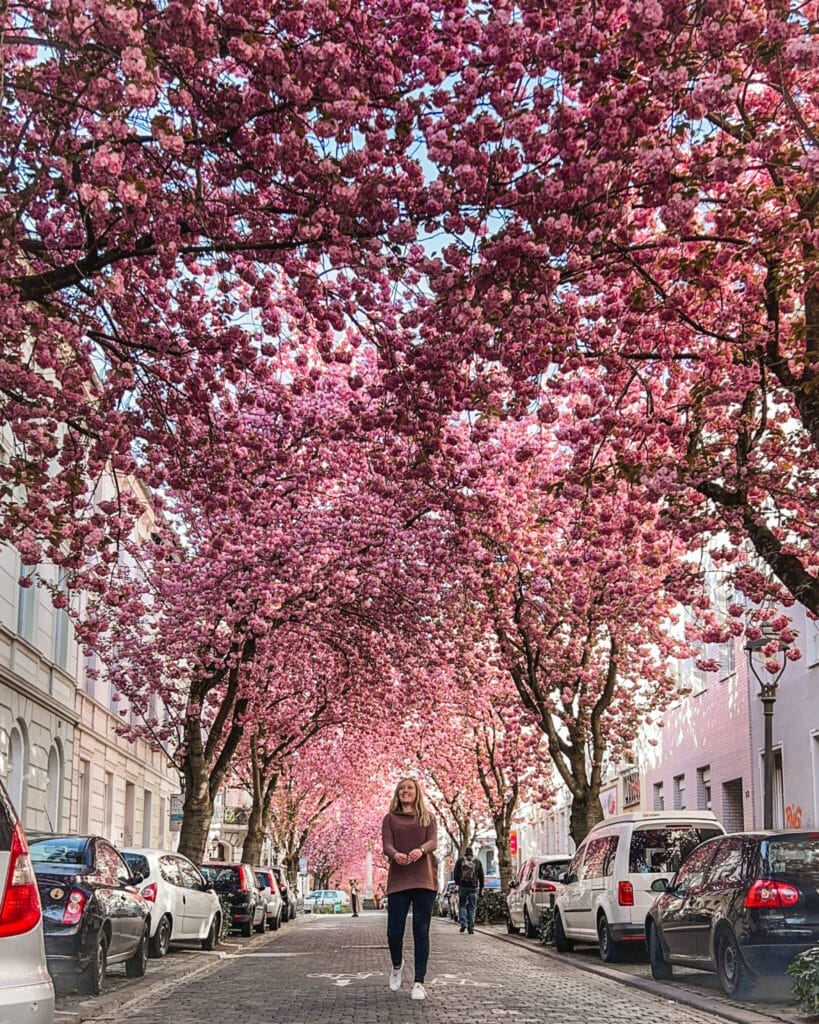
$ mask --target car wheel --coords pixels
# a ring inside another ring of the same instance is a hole
[[[529,916],[528,910],[525,906],[523,915],[524,921],[524,927],[525,935],[529,938],[537,938],[538,936],[537,928],[533,925]]]
[[[671,965],[665,957],[663,950],[658,927],[653,923],[648,924],[648,947],[652,979],[657,980],[670,980],[673,976],[673,970]]]
[[[718,936],[716,962],[718,977],[727,996],[735,998],[752,994],[754,987],[754,980],[743,958],[735,937],[731,930],[724,928]]]
[[[106,973],[107,953],[108,942],[105,933],[101,931],[98,935],[92,959],[84,970],[80,974],[78,982],[78,989],[81,994],[97,995],[101,993],[103,981]]]
[[[507,924],[507,932],[510,934],[519,934],[520,928],[514,925],[510,916],[507,911],[506,926]]]
[[[267,928],[271,931],[277,931],[280,925],[280,916],[275,916],[273,917],[267,917]]]
[[[267,917],[266,912],[263,912],[260,922],[254,926],[254,930],[259,934],[261,934],[265,932],[267,925]]]
[[[215,914],[208,933],[207,937],[201,941],[201,946],[204,951],[213,951],[219,943],[221,928],[221,918],[219,914]]]
[[[136,978],[143,977],[146,973],[148,961],[149,929],[147,924],[144,929],[137,949],[133,956],[125,963],[126,975],[131,978]]]
[[[247,921],[242,923],[241,927],[240,932],[242,936],[247,938],[251,936],[252,932],[252,918]]]
[[[600,956],[603,961],[609,963],[613,963],[618,961],[620,957],[620,945],[613,940],[609,924],[605,916],[601,914],[598,921],[598,933]]]
[[[159,922],[155,935],[150,940],[150,955],[155,958],[163,958],[167,953],[170,945],[172,930],[171,918],[167,915],[163,915]]]
[[[573,951],[575,942],[566,936],[561,916],[559,912],[555,910],[554,927],[554,942],[556,951],[562,953],[568,953]]]

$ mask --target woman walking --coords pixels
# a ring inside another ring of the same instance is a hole
[[[437,890],[436,866],[433,853],[437,845],[437,823],[427,807],[420,787],[413,778],[402,778],[397,785],[387,814],[382,823],[383,851],[389,862],[387,885],[388,909],[388,941],[392,963],[389,985],[392,992],[401,988],[403,964],[403,942],[407,915],[411,905],[415,971],[411,999],[422,1000],[426,998],[424,982],[429,952],[429,933],[433,904]]]

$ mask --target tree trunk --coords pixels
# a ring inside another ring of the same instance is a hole
[[[213,802],[210,795],[207,776],[193,779],[192,774],[186,770],[186,777],[189,781],[186,788],[183,806],[183,818],[180,833],[178,852],[198,865],[207,859],[207,846],[209,830],[213,815]]]
[[[599,797],[599,787],[586,787],[581,796],[573,796],[570,814],[570,835],[578,847],[594,825],[603,820],[604,816]]]
[[[255,733],[251,742],[251,786],[252,804],[242,851],[242,862],[253,865],[260,865],[264,836],[264,819],[263,790],[258,750],[258,733]]]
[[[506,893],[514,876],[514,866],[509,850],[509,828],[505,817],[494,817],[494,823],[496,838],[501,891]]]

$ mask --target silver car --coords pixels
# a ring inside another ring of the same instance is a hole
[[[511,933],[518,933],[522,928],[527,936],[533,938],[537,936],[537,926],[542,912],[553,905],[557,896],[564,888],[562,880],[569,867],[572,858],[567,854],[535,856],[524,861],[516,877],[512,882],[507,897],[507,930]]]
[[[9,1024],[52,1024],[54,1009],[54,989],[46,966],[41,907],[37,884],[24,833],[4,787],[0,782],[0,1020]]]

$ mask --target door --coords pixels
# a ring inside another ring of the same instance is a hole
[[[177,860],[182,878],[185,932],[186,938],[203,938],[207,933],[210,919],[211,901],[205,891],[205,881],[195,866],[185,858],[179,856]]]
[[[693,959],[695,954],[697,926],[695,922],[700,911],[698,903],[708,866],[715,851],[716,843],[706,843],[694,850],[686,859],[672,880],[672,884],[661,899],[661,926],[663,936],[672,956],[681,959]]]
[[[739,890],[745,888],[746,869],[748,862],[746,841],[739,837],[731,837],[712,844],[716,849],[704,883],[697,894],[692,893],[687,914],[691,931],[692,957],[705,962],[710,961],[712,926],[715,917],[723,916],[730,907]]]
[[[585,937],[584,921],[582,915],[582,904],[584,888],[583,876],[584,866],[584,859],[590,842],[585,841],[577,851],[570,865],[568,873],[569,879],[564,892],[560,898],[560,910],[564,929],[567,935],[577,938]]]
[[[596,920],[597,910],[608,884],[606,869],[612,837],[598,837],[589,842],[580,875],[580,889],[578,901],[578,927],[587,935],[594,936],[598,933]]]
[[[185,927],[184,890],[182,876],[177,857],[172,855],[162,855],[159,859],[159,865],[163,888],[165,890],[164,907],[170,911],[172,919],[171,939],[180,939],[185,937]]]
[[[525,895],[532,873],[532,861],[528,860],[522,865],[518,874],[516,886],[509,891],[509,907],[510,917],[514,925],[518,927],[523,927],[523,908],[525,900]]]

